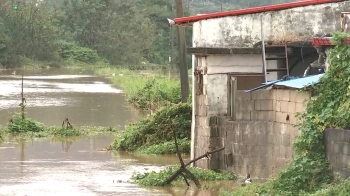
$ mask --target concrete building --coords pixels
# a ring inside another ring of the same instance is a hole
[[[312,37],[319,36],[336,31],[341,30],[340,13],[350,9],[350,2],[342,0],[306,0],[298,2],[238,10],[192,16],[174,19],[175,25],[188,25],[193,27],[193,47],[187,50],[193,55],[193,109],[191,158],[196,157],[212,149],[225,146],[225,151],[205,160],[197,161],[196,166],[220,170],[233,170],[239,175],[246,175],[246,172],[252,172],[255,176],[264,178],[284,166],[285,162],[291,159],[293,154],[292,143],[299,131],[292,125],[296,124],[295,113],[303,111],[304,107],[303,101],[310,98],[309,93],[299,94],[289,89],[273,89],[246,93],[242,91],[259,86],[264,82],[279,79],[286,75],[297,76],[303,75],[307,67],[313,62],[318,59],[319,55],[311,42]],[[270,165],[259,172],[255,170],[254,164]],[[262,48],[262,40],[267,44]],[[315,69],[311,74],[319,72]],[[261,51],[265,47],[265,54]]]

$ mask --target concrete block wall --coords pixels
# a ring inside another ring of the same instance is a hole
[[[207,96],[205,95],[196,95],[195,116],[195,125],[194,130],[195,134],[194,143],[194,156],[197,157],[209,151],[209,145],[208,147],[210,136],[210,129],[209,124],[208,111]],[[203,158],[195,163],[196,166],[201,168],[205,168],[205,169],[209,168],[209,160],[205,158]]]
[[[350,177],[350,171],[349,167],[350,161],[350,130],[336,129],[326,129],[324,135],[324,139],[325,149],[328,161],[330,165],[331,170],[334,172],[340,173],[343,177],[347,178]]]
[[[236,114],[236,119],[232,120],[224,116],[215,116],[208,118],[209,122],[207,121],[209,129],[198,129],[197,155],[203,154],[208,151],[225,146],[225,150],[212,156],[209,160],[206,160],[206,166],[212,169],[217,170],[233,171],[240,176],[244,176],[249,173],[256,178],[267,178],[271,175],[277,174],[278,170],[285,166],[287,162],[291,160],[293,156],[293,152],[292,145],[296,136],[299,135],[299,131],[295,126],[297,123],[295,117],[296,112],[302,112],[305,108],[304,101],[310,98],[310,94],[293,90],[288,90],[273,89],[269,90],[262,90],[249,93],[242,91],[237,92],[235,108]],[[201,167],[199,162],[196,166]]]
[[[251,93],[246,93],[243,91],[238,91],[236,97],[236,103],[235,107],[236,115],[236,120],[241,121],[268,121],[280,123],[287,124],[295,125],[299,123],[295,115],[298,113],[303,112],[306,107],[306,103],[305,100],[309,100],[311,96],[309,92],[297,92],[296,90],[274,89],[266,90],[255,91]]]

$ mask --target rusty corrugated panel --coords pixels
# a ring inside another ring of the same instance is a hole
[[[333,46],[334,44],[332,42],[332,38],[330,37],[315,37],[310,40],[312,40],[312,44],[316,47],[321,46]],[[345,38],[343,41],[344,43],[349,44],[350,44],[350,38]]]

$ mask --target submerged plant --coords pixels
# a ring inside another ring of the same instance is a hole
[[[11,133],[31,132],[41,132],[45,130],[45,128],[43,124],[31,119],[27,118],[23,119],[21,115],[16,114],[16,115],[13,116],[8,125],[8,131]]]
[[[137,184],[144,186],[163,186],[164,182],[173,174],[179,169],[179,166],[172,166],[174,167],[169,167],[159,172],[151,172],[141,173],[137,172],[133,174],[131,179]],[[194,167],[190,167],[189,170],[192,173],[201,181],[210,181],[231,180],[236,180],[236,176],[232,173],[231,172],[227,172],[219,173],[212,170],[199,169],[199,168]],[[184,180],[182,176],[177,179],[177,181]]]

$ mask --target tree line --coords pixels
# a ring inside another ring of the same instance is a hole
[[[74,60],[89,63],[95,63],[102,60],[106,61],[113,65],[136,64],[144,61],[156,64],[167,64],[171,45],[170,27],[166,18],[175,18],[174,0],[1,0],[0,5],[0,66],[9,68],[18,66],[26,59],[49,62],[59,62],[65,60]],[[233,6],[245,6],[249,2],[248,6],[255,6],[259,4],[290,0],[188,0],[184,0],[185,15],[195,14],[201,11],[205,13],[210,12],[213,7],[207,4]],[[186,28],[186,35],[187,46],[191,46],[191,28]],[[174,29],[173,33],[175,61],[177,58],[177,42],[176,33]]]

